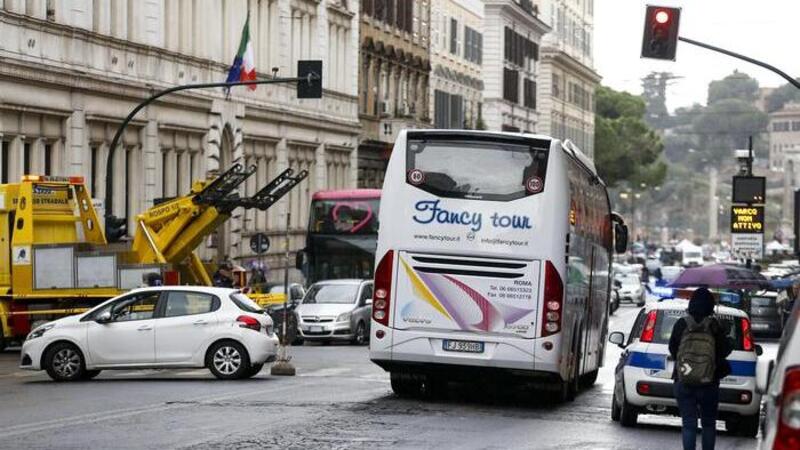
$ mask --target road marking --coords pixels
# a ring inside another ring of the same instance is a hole
[[[239,391],[214,396],[198,397],[170,402],[161,402],[133,408],[124,408],[43,421],[4,427],[0,434],[0,438],[65,427],[112,420],[153,412],[194,407],[198,403],[213,402],[233,399],[239,397],[263,394],[290,389],[296,389],[306,387],[302,384],[290,385],[281,384],[267,389]]]

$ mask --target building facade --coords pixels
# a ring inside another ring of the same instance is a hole
[[[1,0],[0,11],[0,182],[15,182],[25,173],[84,176],[94,198],[105,199],[105,177],[113,177],[114,215],[128,218],[128,230],[134,230],[135,215],[152,206],[155,199],[188,194],[192,180],[205,178],[238,163],[257,166],[257,173],[240,188],[240,195],[251,195],[285,168],[308,169],[310,176],[270,211],[237,210],[221,231],[207,240],[200,253],[203,259],[229,257],[242,263],[253,257],[246,238],[257,231],[284,236],[286,213],[290,213],[291,251],[303,248],[311,194],[319,189],[348,188],[356,186],[358,123],[357,62],[359,35],[356,1],[282,0],[61,0]],[[250,16],[250,33],[260,78],[277,68],[279,76],[294,76],[298,59],[323,59],[324,65],[323,100],[297,100],[293,84],[259,86],[255,91],[235,87],[227,97],[221,89],[192,90],[167,96],[141,111],[128,127],[121,145],[114,151],[113,174],[105,173],[109,144],[121,120],[140,102],[155,91],[180,84],[224,81],[235,55],[248,11]],[[283,266],[282,249],[275,245],[266,262],[273,268]]]
[[[488,129],[493,130],[532,132],[536,131],[539,118],[537,103],[537,88],[539,68],[539,49],[542,36],[550,31],[550,27],[538,16],[538,11],[531,0],[486,0],[484,12],[484,41],[483,64],[484,94],[483,119]]]
[[[385,173],[385,168],[395,139],[400,130],[407,128],[422,128],[430,126],[428,101],[430,66],[430,0],[362,0],[360,24],[360,66],[358,71],[359,95],[358,109],[362,128],[359,148],[358,175],[358,187],[381,188]]]
[[[788,103],[781,109],[769,114],[769,169],[783,174],[782,216],[782,231],[784,236],[789,236],[793,234],[792,230],[794,205],[794,190],[800,187],[800,103]]]
[[[431,3],[431,44],[430,48],[432,72],[431,73],[429,106],[434,128],[481,129],[485,127],[482,118],[482,98],[483,82],[481,78],[481,69],[483,58],[483,3],[479,0],[442,0]]]
[[[594,95],[601,78],[594,68],[593,59],[593,30],[594,0],[542,0],[539,9],[541,15],[551,28],[551,32],[546,35],[542,41],[538,89],[540,121],[535,131],[561,139],[570,139],[590,157],[594,157]]]

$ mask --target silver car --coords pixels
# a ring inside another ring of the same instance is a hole
[[[327,343],[333,341],[347,341],[359,345],[365,345],[369,342],[372,302],[373,284],[372,280],[351,279],[316,282],[309,288],[302,302],[295,310],[298,321],[301,338],[305,341],[315,341]]]

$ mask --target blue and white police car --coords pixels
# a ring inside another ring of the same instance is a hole
[[[611,418],[626,427],[635,427],[639,415],[646,414],[678,415],[677,404],[674,398],[672,377],[674,362],[669,355],[668,343],[674,323],[687,312],[688,300],[666,300],[646,306],[641,310],[627,339],[623,332],[614,332],[609,335],[609,341],[621,347],[623,351],[615,371],[615,382]],[[759,427],[760,395],[756,389],[756,367],[757,357],[763,350],[753,342],[748,315],[744,311],[730,307],[716,306],[715,313],[720,322],[729,329],[729,337],[735,342],[734,349],[728,358],[733,373],[720,381],[719,419],[725,421],[727,431],[741,435],[755,437]]]

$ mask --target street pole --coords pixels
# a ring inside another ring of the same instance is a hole
[[[753,137],[749,135],[748,144],[748,151],[747,172],[746,176],[752,176],[753,158]],[[748,257],[746,260],[746,268],[751,270],[752,266],[752,259]]]
[[[744,55],[720,48],[709,44],[683,37],[677,37],[680,41],[703,48],[730,56],[759,66],[767,69],[777,74],[787,80],[791,84],[800,90],[800,82],[779,69],[769,64]]]
[[[287,205],[285,233],[285,252],[284,256],[285,260],[284,281],[284,296],[283,318],[281,338],[279,344],[278,358],[271,368],[271,375],[290,376],[296,375],[296,368],[290,363],[291,358],[287,353],[287,346],[291,344],[287,340],[288,305],[289,293],[288,285],[290,252],[290,220],[291,214],[289,210],[290,205]]]
[[[105,198],[104,202],[106,223],[113,217],[113,178],[109,175],[113,173],[113,157],[127,125],[131,122],[138,112],[161,97],[173,93],[181,91],[199,89],[223,87],[228,88],[239,86],[246,86],[268,84],[290,83],[294,82],[298,83],[303,82],[322,81],[321,74],[311,72],[305,77],[277,78],[235,82],[220,82],[188,84],[176,86],[159,91],[155,93],[139,104],[132,110],[119,126],[111,142],[108,152],[106,163],[106,169]]]

